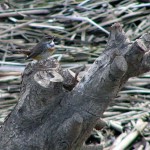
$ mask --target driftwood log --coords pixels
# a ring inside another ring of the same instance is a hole
[[[114,99],[124,84],[130,77],[137,76],[150,70],[150,34],[145,34],[140,38],[132,42],[126,37],[120,24],[117,23],[112,26],[107,46],[105,50],[96,60],[91,67],[85,74],[81,80],[77,84],[76,79],[69,70],[63,70],[57,61],[51,58],[27,65],[22,77],[22,82],[19,102],[1,127],[0,130],[0,150],[77,150],[81,149],[84,142],[90,134],[97,121],[98,121],[107,107],[110,101]]]

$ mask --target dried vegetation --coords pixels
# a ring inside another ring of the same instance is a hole
[[[42,1],[38,0],[23,1],[19,0],[4,0],[0,6],[0,123],[3,123],[4,119],[14,107],[18,100],[21,79],[20,78],[25,67],[28,62],[25,59],[25,55],[20,51],[29,49],[33,46],[46,34],[55,36],[55,40],[57,52],[53,56],[60,61],[63,67],[72,69],[74,71],[82,70],[80,75],[84,74],[84,69],[88,68],[95,59],[102,51],[105,47],[109,34],[109,30],[111,25],[116,22],[122,23],[128,37],[133,40],[139,37],[150,30],[150,1],[143,0],[121,0],[107,0],[103,1],[93,0],[64,0],[53,1],[49,0]],[[148,126],[150,111],[150,74],[148,73],[139,77],[131,78],[115,100],[111,103],[109,107],[106,111],[103,116],[105,126],[100,132],[98,124],[89,138],[86,142],[87,145],[93,143],[97,145],[87,147],[90,149],[113,149],[117,150],[130,149],[137,149],[139,150],[150,149],[150,126]]]

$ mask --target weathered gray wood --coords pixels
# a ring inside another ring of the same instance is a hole
[[[131,43],[124,33],[120,24],[116,24],[112,26],[111,32],[106,49],[96,60],[92,66],[78,84],[75,79],[68,70],[63,70],[55,59],[49,59],[27,65],[22,78],[22,86],[19,101],[15,108],[0,129],[0,149],[7,150],[76,150],[81,149],[83,143],[89,135],[99,118],[100,118],[107,107],[110,101],[114,99],[120,89],[129,78],[141,74],[150,70],[150,52],[148,51],[150,48],[150,34],[145,34],[139,39]]]

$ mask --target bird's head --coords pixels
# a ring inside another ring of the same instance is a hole
[[[55,48],[54,37],[55,36],[45,35],[42,40],[42,42],[44,42],[47,46],[49,49],[54,49]]]

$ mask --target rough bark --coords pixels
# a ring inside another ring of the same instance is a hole
[[[19,102],[4,123],[4,124],[0,129],[0,149],[7,150],[76,150],[81,149],[83,143],[89,135],[91,131],[107,107],[110,101],[114,99],[120,89],[129,78],[146,72],[150,70],[150,34],[145,34],[139,39],[133,42],[130,42],[125,35],[120,24],[118,23],[112,26],[111,32],[106,49],[96,60],[91,67],[86,73],[79,83],[75,84],[76,80],[68,70],[63,70],[57,61],[51,58],[36,63],[32,63],[27,66],[22,77],[22,85]]]

